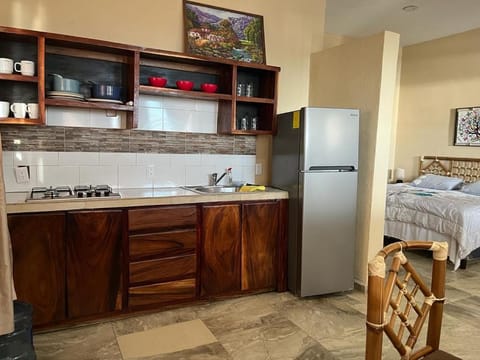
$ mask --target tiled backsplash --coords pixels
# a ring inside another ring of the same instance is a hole
[[[158,187],[209,184],[209,174],[216,172],[220,175],[224,172],[226,168],[231,167],[234,181],[243,181],[253,183],[255,179],[255,155],[193,154],[174,154],[91,152],[40,152],[18,151],[3,151],[4,180],[7,192],[29,190],[33,186],[48,186],[90,184],[109,184],[117,188],[147,188]],[[30,180],[27,184],[17,184],[14,169],[18,166],[29,166]]]
[[[221,174],[228,167],[233,167],[233,180],[255,182],[256,139],[252,136],[238,136],[182,132],[86,128],[51,126],[33,126],[1,125],[0,130],[2,137],[4,176],[7,191],[19,191],[28,190],[33,186],[45,186],[106,183],[116,187],[157,187],[208,184],[209,174],[215,172]],[[26,184],[18,184],[13,173],[16,166],[29,166],[31,180]],[[153,176],[147,175],[148,167],[153,168]]]

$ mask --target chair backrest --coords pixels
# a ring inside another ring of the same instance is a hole
[[[447,242],[413,241],[400,241],[384,247],[368,265],[369,274],[368,279],[366,356],[366,360],[377,360],[382,359],[382,349],[383,333],[385,333],[403,359],[417,359],[439,349],[440,336],[445,292],[445,280],[448,246]],[[430,286],[423,280],[406,257],[402,250],[431,250],[433,254],[432,268]],[[428,317],[428,330],[426,336],[426,344],[419,348],[415,347],[423,325]],[[387,262],[390,263],[387,276],[386,274]]]

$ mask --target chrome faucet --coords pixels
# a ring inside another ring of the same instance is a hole
[[[217,179],[217,173],[213,173],[212,176],[211,174],[213,183],[215,186],[227,175],[229,175],[228,180],[228,185],[230,185],[232,181],[231,176],[231,169],[233,168],[227,168],[225,172]]]

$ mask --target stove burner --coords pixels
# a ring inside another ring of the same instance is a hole
[[[77,185],[72,190],[70,186],[44,187],[33,187],[30,196],[28,200],[40,200],[55,199],[96,198],[110,197],[115,198],[119,198],[120,194],[113,191],[110,185]]]

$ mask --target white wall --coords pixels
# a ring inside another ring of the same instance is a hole
[[[453,146],[455,130],[455,109],[463,107],[476,106],[480,105],[479,97],[480,91],[480,46],[480,29],[475,29],[467,32],[414,45],[403,48],[402,67],[396,152],[395,166],[405,168],[407,180],[418,176],[419,157],[423,155],[469,157],[479,157],[479,147]]]

